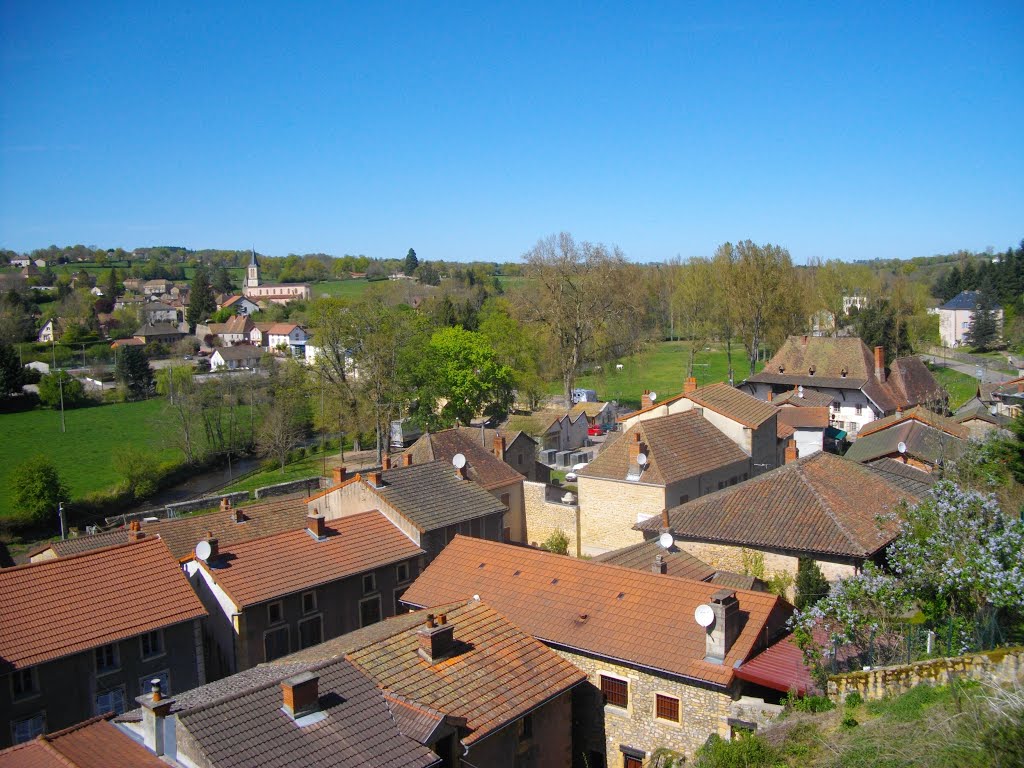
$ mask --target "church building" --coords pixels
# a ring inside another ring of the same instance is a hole
[[[254,302],[267,302],[281,304],[286,304],[295,300],[308,300],[312,298],[312,292],[309,284],[283,284],[267,285],[261,284],[259,273],[259,266],[255,251],[253,248],[243,291],[244,296]]]

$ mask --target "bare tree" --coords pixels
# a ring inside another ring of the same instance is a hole
[[[714,329],[715,294],[711,287],[714,280],[712,263],[706,258],[692,258],[681,267],[673,296],[673,312],[679,319],[679,326],[688,351],[687,377],[693,376],[694,359],[696,352],[704,348]]]
[[[289,452],[296,446],[303,436],[303,427],[294,417],[287,407],[271,407],[264,416],[257,429],[256,440],[257,447],[261,455],[275,458],[279,463],[282,471],[286,465]]]

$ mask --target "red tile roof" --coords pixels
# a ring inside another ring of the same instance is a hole
[[[8,749],[0,751],[0,768],[92,768],[168,768],[166,764],[144,747],[109,723],[106,717],[100,716]]]
[[[220,548],[221,558],[227,567],[203,565],[217,583],[239,607],[245,607],[414,557],[424,552],[377,510],[332,520],[324,540],[318,542],[305,528]]]
[[[798,647],[794,637],[791,635],[742,664],[736,671],[736,676],[743,680],[784,692],[794,691],[800,696],[816,689],[809,670],[805,665],[802,651]]]
[[[705,661],[705,632],[693,619],[695,607],[708,602],[721,586],[583,560],[527,548],[457,536],[413,583],[402,599],[411,605],[426,606],[476,595],[524,630],[547,643],[726,687],[733,680],[733,665],[747,659],[778,633],[792,609],[786,602],[768,593],[737,590],[740,610],[748,617],[722,665]]]
[[[793,428],[805,428],[824,429],[829,426],[829,408],[824,406],[809,406],[805,407],[787,407],[778,409],[778,419],[780,425],[784,424]]]
[[[415,465],[437,460],[450,464],[455,455],[461,453],[466,457],[469,478],[488,490],[510,485],[525,480],[523,476],[480,444],[479,439],[471,437],[459,429],[450,429],[439,432],[424,434],[411,446],[405,451],[405,455],[411,456]]]
[[[153,538],[67,557],[0,570],[0,660],[16,668],[23,668],[199,617],[207,614],[163,540]]]
[[[907,421],[917,421],[933,428],[938,429],[960,439],[969,439],[970,433],[968,429],[953,419],[938,414],[921,406],[919,406],[879,419],[869,422],[858,431],[858,438],[883,430]]]

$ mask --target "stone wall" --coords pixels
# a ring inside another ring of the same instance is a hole
[[[560,530],[569,537],[569,554],[576,556],[580,554],[577,535],[579,506],[575,504],[567,504],[547,500],[548,489],[552,488],[551,494],[559,498],[566,493],[563,489],[556,489],[543,483],[524,481],[523,487],[526,523],[526,533],[524,540],[528,543],[537,545],[543,542],[556,530]]]
[[[299,492],[304,492],[308,495],[327,487],[328,479],[318,476],[314,476],[297,480],[256,489],[253,494],[255,499],[259,499]]]
[[[888,696],[902,694],[921,683],[941,685],[950,683],[954,679],[965,678],[1003,684],[1024,682],[1024,648],[1006,648],[959,657],[935,659],[907,664],[848,673],[830,677],[828,683],[828,696],[841,703],[850,693],[857,692],[866,700],[877,700]]]
[[[579,478],[578,485],[579,489],[582,551],[586,554],[594,555],[642,542],[643,533],[631,529],[638,521],[647,517],[660,514],[666,505],[664,486],[635,482],[631,483],[584,477]]]
[[[205,497],[189,501],[170,504],[166,506],[167,517],[172,518],[186,512],[204,509],[218,508],[223,499],[229,499],[233,506],[240,502],[249,500],[249,492],[246,491],[232,493]]]

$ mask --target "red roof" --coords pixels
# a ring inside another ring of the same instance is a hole
[[[166,768],[166,764],[144,747],[109,723],[103,715],[71,727],[4,750],[0,751],[0,768],[91,768]]]
[[[794,636],[790,635],[751,659],[735,670],[736,676],[743,680],[784,692],[794,691],[801,696],[815,689],[810,673],[804,663],[803,654],[797,645]]]
[[[166,545],[158,538],[148,538],[141,541],[57,559],[0,570],[0,659],[16,668],[23,668],[199,617],[207,614]]]

